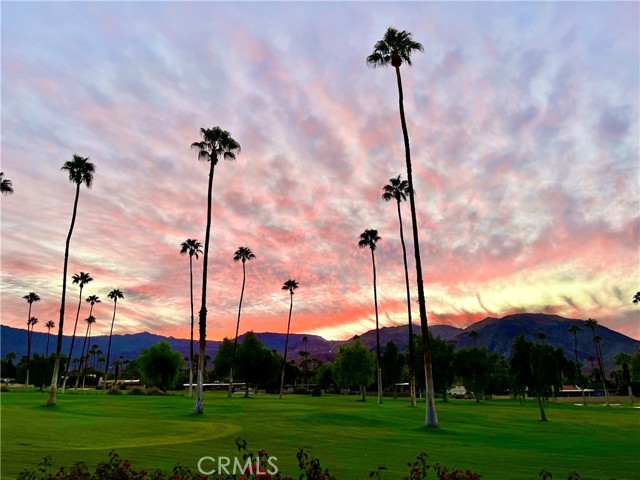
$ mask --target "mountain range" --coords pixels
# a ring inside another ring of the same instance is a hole
[[[585,368],[595,361],[595,352],[591,332],[585,328],[583,320],[569,319],[554,315],[521,313],[500,318],[488,317],[463,329],[447,325],[433,325],[429,327],[432,335],[460,347],[476,345],[509,358],[514,339],[521,334],[529,341],[540,341],[537,334],[544,333],[544,342],[556,348],[562,348],[569,359],[574,359],[574,335],[568,332],[570,325],[577,324],[581,329],[577,334],[579,360]],[[189,350],[189,340],[143,332],[134,334],[113,335],[111,359],[122,357],[129,359],[137,358],[142,350],[164,340],[187,358]],[[328,340],[316,335],[291,334],[289,341],[289,357],[297,360],[300,351],[306,349],[302,339],[307,338],[306,348],[312,357],[325,361],[333,360],[341,345],[349,344],[353,339],[340,341]],[[616,354],[623,352],[634,355],[640,347],[639,341],[598,324],[596,334],[600,336],[604,362],[608,370],[612,368]],[[15,352],[19,357],[26,354],[27,330],[1,325],[0,330],[0,346],[3,358],[8,352]],[[408,325],[380,328],[380,339],[382,348],[390,341],[394,342],[402,352],[406,350],[408,338]],[[283,353],[286,335],[281,333],[255,332],[258,339],[270,349]],[[43,354],[46,350],[47,333],[33,332],[32,352]],[[373,350],[376,344],[376,330],[370,330],[359,336],[361,342]],[[96,336],[91,339],[91,343],[106,353],[109,336]],[[214,357],[222,341],[208,340],[206,354]],[[75,355],[79,355],[84,337],[78,336],[74,348]],[[70,345],[70,336],[64,336],[62,352],[67,355]],[[52,334],[49,341],[49,352],[55,351],[56,336]],[[414,334],[420,334],[420,326],[414,324]],[[478,334],[475,340],[470,335],[472,330]],[[196,339],[194,346],[196,353],[198,348]]]

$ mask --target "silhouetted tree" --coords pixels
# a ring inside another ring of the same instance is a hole
[[[55,323],[51,320],[50,320],[45,323],[45,327],[47,328],[47,337],[46,352],[45,357],[49,358],[48,357],[49,347],[50,333],[51,329],[55,327]]]
[[[82,301],[82,292],[84,286],[93,280],[89,273],[81,272],[77,274],[72,275],[72,284],[79,284],[79,299],[70,347],[68,358],[73,358],[73,351],[79,317]],[[62,393],[64,393],[69,372],[71,362],[68,362],[65,369],[62,386]]]
[[[207,280],[212,201],[212,188],[215,168],[220,158],[232,161],[241,150],[240,144],[232,138],[230,134],[219,127],[214,127],[210,129],[200,128],[202,141],[192,143],[191,148],[198,150],[198,160],[210,162],[207,202],[207,218],[203,258],[203,271],[201,307],[199,313],[199,353],[196,395],[194,407],[194,413],[203,414],[203,408],[202,398],[203,392],[204,362],[206,342],[207,300]]]
[[[79,373],[80,374],[76,375],[75,390],[77,390],[79,383],[80,376],[82,375],[83,380],[83,384],[82,388],[84,389],[85,376],[88,353],[88,347],[90,339],[90,333],[92,324],[96,321],[95,317],[90,314],[85,320],[87,324],[85,335],[81,352]]]
[[[415,353],[413,337],[410,288],[406,249],[403,231],[403,224],[400,203],[408,199],[409,191],[408,182],[399,176],[390,179],[388,184],[383,187],[383,191],[382,198],[386,201],[396,200],[399,223],[400,237],[403,254],[403,262],[405,277],[405,284],[406,290],[409,342],[408,340],[409,358],[410,398],[412,408],[416,406],[416,393],[415,388],[416,384],[415,363]]]
[[[166,341],[162,341],[146,349],[142,350],[141,354],[137,361],[144,380],[146,384],[157,387],[163,391],[175,388],[179,386],[181,382],[181,374],[183,363],[182,355],[178,352],[172,350],[170,345]]]
[[[385,67],[390,65],[395,69],[399,98],[399,110],[405,150],[405,157],[412,224],[413,240],[415,257],[419,307],[422,333],[425,368],[426,398],[426,415],[425,424],[429,427],[438,427],[438,421],[435,406],[431,352],[429,343],[428,326],[423,280],[415,199],[408,130],[406,124],[403,100],[403,89],[400,71],[400,67],[404,62],[411,67],[411,55],[415,52],[425,50],[419,42],[413,41],[411,33],[390,27],[385,33],[382,39],[375,44],[373,53],[367,57],[367,64],[373,67]]]
[[[117,305],[117,301],[124,298],[124,295],[122,291],[118,289],[114,289],[107,294],[108,298],[114,301],[114,307],[112,321],[110,329],[109,340],[104,372],[104,381],[106,382],[108,373],[110,354],[112,339],[113,328],[114,326],[116,314]],[[106,383],[105,384],[105,388],[102,389],[103,394],[106,389]]]
[[[286,366],[287,362],[288,347],[290,327],[292,312],[294,290],[299,287],[298,283],[294,279],[289,279],[282,285],[282,290],[287,290],[290,295],[290,307],[288,319],[287,333],[286,335],[284,355],[283,359],[282,368],[281,380],[280,384],[279,397],[281,400],[283,393],[284,383]]]
[[[360,390],[362,401],[366,401],[366,388],[373,383],[375,379],[376,362],[373,356],[369,350],[357,339],[354,343],[349,346],[341,346],[338,354],[333,364],[333,378],[337,385],[343,388],[348,388],[354,385],[358,385]]]
[[[31,351],[33,331],[34,326],[38,323],[38,319],[32,316],[29,320],[27,325],[28,329],[27,330],[28,338],[27,347],[28,345],[27,354],[27,367],[25,387],[28,387],[29,381],[29,376],[31,356]]]
[[[393,387],[394,398],[397,398],[397,387],[396,385],[400,380],[405,363],[404,355],[400,354],[397,347],[393,341],[390,341],[386,344],[384,353],[381,356],[380,366],[384,373],[383,377],[387,385]]]
[[[634,294],[633,300],[632,300],[634,304],[636,304],[640,303],[640,292],[638,292]]]
[[[40,301],[40,297],[34,292],[29,292],[28,294],[22,297],[22,298],[26,300],[29,305],[28,311],[27,324],[27,343],[28,347],[27,364],[26,378],[25,383],[25,387],[28,387],[29,381],[29,375],[30,353],[30,349],[31,337],[30,333],[31,321],[32,317],[31,315],[32,307],[32,303]]]
[[[239,331],[240,320],[241,316],[241,311],[246,279],[245,262],[255,258],[255,256],[249,248],[240,246],[234,254],[233,260],[242,262],[243,279],[239,304],[236,328],[231,366],[229,380],[228,398],[232,396],[232,388],[233,376]]]
[[[80,186],[84,183],[87,188],[91,188],[95,169],[94,165],[90,162],[88,158],[73,155],[73,160],[65,162],[61,169],[68,172],[68,176],[70,181],[76,184],[76,190],[72,218],[65,244],[65,252],[63,268],[63,273],[60,316],[58,326],[58,333],[56,349],[56,357],[53,370],[49,397],[46,404],[50,406],[56,406],[56,392],[59,373],[64,325],[67,273],[70,243],[76,219],[78,202],[80,190]]]
[[[192,397],[193,381],[193,369],[194,351],[193,347],[194,319],[193,288],[193,257],[198,258],[198,254],[202,252],[202,245],[197,239],[188,239],[181,244],[180,254],[189,254],[190,293],[190,311],[191,315],[190,320],[190,343],[189,366],[189,397]]]
[[[608,391],[606,385],[606,380],[600,346],[601,337],[595,334],[595,330],[598,324],[598,322],[594,319],[588,318],[584,323],[585,327],[591,331],[596,352],[596,357],[598,362],[598,366],[603,387],[605,398],[606,405],[609,406],[609,400]]]
[[[577,334],[581,329],[577,324],[573,324],[569,327],[568,332],[574,336],[574,347],[575,375],[576,382],[580,381],[580,387],[582,392],[582,396],[583,404],[586,405],[586,402],[584,390],[584,385],[582,379],[581,365],[578,358],[577,347]]]
[[[484,397],[485,388],[488,382],[489,370],[489,360],[487,352],[485,348],[471,347],[465,347],[455,351],[454,362],[456,374],[461,378],[466,389],[472,391],[477,403]]]
[[[478,335],[477,331],[473,330],[471,330],[468,334],[468,336],[472,338],[474,346],[476,346],[476,342],[478,337]]]
[[[7,179],[4,178],[4,173],[0,171],[0,191],[3,195],[7,195],[15,193],[14,192],[11,180]]]
[[[376,274],[375,257],[374,253],[376,248],[376,244],[381,238],[378,234],[377,230],[373,229],[366,229],[360,236],[358,244],[358,248],[370,248],[371,253],[373,272],[373,287],[376,325],[376,351],[377,373],[378,397],[378,402],[379,404],[383,403],[382,386],[382,378],[380,362],[380,347],[379,324],[379,319],[377,299],[377,281]]]

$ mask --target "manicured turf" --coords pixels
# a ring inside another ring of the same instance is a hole
[[[247,399],[236,397],[228,400],[223,393],[206,393],[204,417],[191,414],[192,399],[181,396],[158,397],[97,395],[93,393],[59,395],[58,407],[45,408],[46,394],[33,391],[1,393],[1,414],[2,479],[14,478],[21,469],[34,466],[47,454],[52,456],[54,465],[70,465],[79,459],[91,465],[106,459],[110,449],[115,449],[138,469],[169,471],[178,462],[195,470],[199,457],[235,456],[235,437],[245,438],[253,452],[261,449],[278,458],[277,464],[282,472],[297,478],[297,446],[318,457],[341,480],[368,478],[369,471],[382,464],[388,469],[381,474],[383,479],[398,479],[408,472],[406,463],[425,450],[431,462],[478,471],[485,480],[537,480],[542,466],[552,471],[555,479],[565,478],[570,471],[579,470],[582,480],[608,479],[627,480],[638,479],[640,443],[640,410],[626,405],[608,408],[597,405],[550,404],[547,410],[549,423],[540,422],[536,405],[530,400],[523,406],[516,402],[504,400],[475,403],[464,399],[437,404],[441,429],[429,431],[423,427],[424,408],[410,409],[407,399],[386,399],[384,405],[377,405],[374,398],[363,404],[356,397],[325,395],[318,397],[288,395],[280,402],[276,396],[260,395]]]

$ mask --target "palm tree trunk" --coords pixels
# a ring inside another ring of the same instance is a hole
[[[25,388],[28,388],[29,383],[30,361],[31,348],[32,332],[33,327],[30,321],[31,305],[30,303],[29,312],[29,321],[27,325],[27,368],[25,384]]]
[[[108,347],[107,355],[105,365],[102,395],[106,389],[106,384],[109,365],[110,353],[111,346],[112,340],[112,334],[116,315],[117,301],[117,295],[114,299],[114,308],[111,327],[110,330],[109,340]]]
[[[80,290],[78,306],[76,316],[74,327],[69,354],[68,356],[69,360],[66,366],[61,390],[63,394],[64,393],[68,376],[70,366],[77,328],[82,301],[82,292],[83,288],[84,287],[80,286]]]
[[[61,300],[60,315],[58,326],[58,334],[56,348],[56,356],[53,371],[49,397],[46,404],[48,406],[56,406],[56,391],[60,365],[64,323],[67,275],[69,251],[70,247],[70,242],[75,222],[80,189],[80,183],[77,183],[77,187],[76,192],[71,222],[65,246],[65,253],[63,269],[62,296]]]
[[[89,346],[91,342],[91,324],[89,324],[88,336],[87,345],[87,349],[86,358],[83,365],[82,374],[82,389],[84,390],[85,386],[86,374],[86,370],[90,359]]]
[[[191,311],[190,340],[190,353],[189,360],[190,358],[189,381],[189,397],[193,397],[193,362],[194,358],[193,345],[194,318],[193,290],[193,280],[192,263],[192,259],[193,255],[190,253],[189,257],[190,273],[190,307]]]
[[[536,395],[540,413],[541,421],[547,421],[547,419],[543,404],[542,398],[540,395]]]
[[[606,385],[606,380],[603,362],[601,351],[598,342],[594,342],[596,349],[597,358],[599,367],[601,374],[606,405],[608,407],[610,406],[609,399],[608,391]]]
[[[86,361],[85,356],[85,350],[87,346],[88,335],[91,324],[88,322],[81,352],[80,361],[80,365],[78,370],[78,374],[76,376],[76,380],[74,389],[77,391],[79,385],[80,375],[84,370],[84,365]],[[91,312],[90,315],[91,317]]]
[[[377,302],[377,281],[374,251],[371,247],[372,262],[373,268],[373,280],[374,300],[376,323],[376,355],[377,367],[378,403],[381,404],[383,403],[382,392],[382,378],[381,374],[380,351],[379,322],[379,318]]]
[[[410,286],[409,279],[407,258],[406,249],[403,232],[403,225],[400,206],[400,202],[398,199],[397,206],[400,229],[400,236],[403,254],[403,258],[405,277],[406,290],[409,333],[409,360],[410,388],[411,406],[416,408],[416,397],[415,386],[416,382],[415,371],[415,355],[413,339],[413,332],[411,307]]]
[[[234,344],[230,373],[228,395],[229,399],[232,395],[233,381],[233,373],[235,366],[235,362],[239,330],[239,326],[241,314],[241,309],[243,300],[243,296],[245,287],[246,274],[245,267],[245,262],[243,259],[242,263],[243,273],[243,279],[240,299],[239,304],[238,314],[237,321]],[[247,395],[248,397],[248,390]]]
[[[47,338],[46,351],[45,358],[48,358],[49,345],[50,337],[50,327],[48,331]]]
[[[203,414],[203,384],[205,363],[206,333],[207,310],[206,305],[207,277],[209,247],[211,220],[212,187],[214,176],[215,159],[211,159],[210,176],[209,176],[207,208],[207,219],[203,258],[203,270],[202,293],[201,307],[199,313],[199,351],[196,396],[194,407],[194,413],[199,414]]]
[[[409,137],[405,118],[403,102],[403,92],[400,71],[399,67],[395,67],[399,94],[399,108],[405,148],[405,156],[409,189],[410,206],[412,221],[413,238],[416,266],[418,293],[418,298],[423,346],[426,393],[426,416],[425,423],[427,427],[438,428],[438,420],[435,406],[434,395],[434,386],[431,355],[423,280],[419,244],[419,240],[415,202],[410,151]]]
[[[279,398],[282,399],[283,394],[284,380],[285,376],[288,347],[290,325],[292,313],[293,295],[293,291],[290,291],[290,308],[288,320],[287,333],[285,343],[285,348],[282,369],[280,388],[279,394]]]

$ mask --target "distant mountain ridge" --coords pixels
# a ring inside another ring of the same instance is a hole
[[[539,341],[538,334],[542,332],[545,336],[544,342],[556,348],[562,348],[569,359],[574,359],[574,337],[567,329],[574,323],[582,329],[577,333],[579,361],[586,366],[596,358],[591,332],[584,327],[584,321],[552,315],[531,313],[522,313],[498,318],[488,317],[463,329],[446,325],[433,325],[429,327],[432,334],[459,347],[474,346],[474,340],[469,335],[472,330],[478,334],[475,345],[508,357],[515,338],[522,333],[528,341]],[[137,358],[142,350],[163,340],[168,342],[172,348],[187,358],[189,350],[189,340],[141,332],[142,333],[113,335],[111,358],[122,356],[126,359]],[[300,351],[304,349],[303,338],[307,337],[307,348],[311,356],[324,361],[332,361],[341,346],[354,340],[331,341],[316,335],[291,334],[289,341],[290,358],[297,359]],[[639,341],[598,324],[596,333],[600,336],[604,362],[609,368],[613,366],[615,355],[621,352],[633,354],[639,350]],[[2,357],[12,350],[19,356],[26,355],[26,330],[2,325],[0,329],[0,346]],[[408,325],[380,328],[381,347],[385,346],[387,342],[393,341],[402,352],[406,350],[408,339]],[[268,348],[283,353],[286,334],[256,331],[256,336]],[[32,351],[41,354],[46,351],[47,333],[33,332]],[[374,329],[359,336],[360,341],[371,349],[375,349],[376,337]],[[91,338],[91,345],[97,345],[105,353],[109,339],[106,335]],[[214,357],[222,341],[208,340],[206,354]],[[70,344],[70,336],[64,336],[62,351],[67,354]],[[77,356],[80,352],[83,337],[77,337],[74,352]],[[49,352],[55,351],[56,336],[51,334]],[[414,334],[420,334],[420,326],[414,323]],[[241,343],[244,334],[238,339]]]

